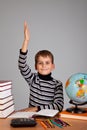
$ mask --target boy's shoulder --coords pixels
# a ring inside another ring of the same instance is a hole
[[[62,82],[62,81],[54,78],[53,79],[56,84],[60,84],[61,86]]]

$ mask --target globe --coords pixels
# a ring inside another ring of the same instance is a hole
[[[67,95],[70,99],[70,103],[74,104],[76,107],[77,108],[72,110],[68,109],[66,110],[73,111],[75,111],[73,112],[77,111],[76,114],[78,112],[77,107],[78,105],[82,105],[87,104],[87,74],[85,73],[78,73],[71,75],[67,81],[66,80],[65,89]]]

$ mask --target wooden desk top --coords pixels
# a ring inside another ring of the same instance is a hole
[[[73,119],[60,117],[61,119],[65,121],[70,123],[72,126],[68,126],[66,127],[60,128],[56,126],[54,127],[56,128],[50,128],[44,129],[41,125],[38,119],[43,120],[49,119],[46,117],[47,118],[43,117],[36,117],[36,119],[37,125],[34,127],[26,127],[14,128],[10,126],[11,118],[0,119],[0,130],[22,130],[20,129],[25,130],[62,130],[60,129],[67,130],[87,130],[87,120],[83,120]],[[28,111],[27,107],[26,109],[21,110],[23,111]],[[59,118],[59,115],[56,115],[57,118]]]
[[[44,130],[44,129],[39,122],[40,121],[37,121],[37,125],[34,127],[26,127],[22,128],[24,127],[20,128],[14,128],[10,126],[10,124],[11,118],[8,118],[4,119],[0,119],[0,130],[22,130],[20,129],[25,130],[30,130],[28,129],[33,130]],[[63,127],[63,129],[63,130],[87,130],[87,121],[72,119],[67,119],[61,118],[66,121],[67,121],[71,124],[73,125],[71,126]],[[60,128],[56,126],[54,127],[56,128],[47,128],[47,130],[58,130],[62,129],[62,128]],[[40,118],[41,120],[44,118]]]

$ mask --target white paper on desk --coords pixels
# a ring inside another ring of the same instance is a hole
[[[37,113],[35,112],[17,112],[13,114],[8,117],[9,118],[29,118],[33,116],[33,115]]]
[[[29,118],[35,116],[41,116],[54,117],[58,112],[58,110],[48,109],[43,109],[38,112],[22,112],[24,111],[20,112],[17,112],[9,116],[8,118]]]
[[[50,109],[43,109],[41,110],[34,115],[40,116],[44,116],[53,117],[59,112],[58,110]]]

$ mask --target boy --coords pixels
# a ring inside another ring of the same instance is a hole
[[[34,73],[32,72],[30,67],[28,66],[26,60],[27,62],[28,44],[30,39],[30,35],[28,27],[26,21],[24,24],[24,40],[21,50],[20,48],[19,61],[18,59],[19,64],[19,68],[22,75],[24,77],[28,84],[30,88],[29,108],[29,110],[34,111],[38,111],[42,109],[56,109],[60,111],[58,112],[62,111],[64,103],[63,94],[63,89],[62,82],[55,79],[51,76],[51,73],[52,71],[55,67],[54,62],[54,58],[51,52],[47,50],[42,50],[38,52],[35,56],[35,68],[37,71],[37,73]]]

